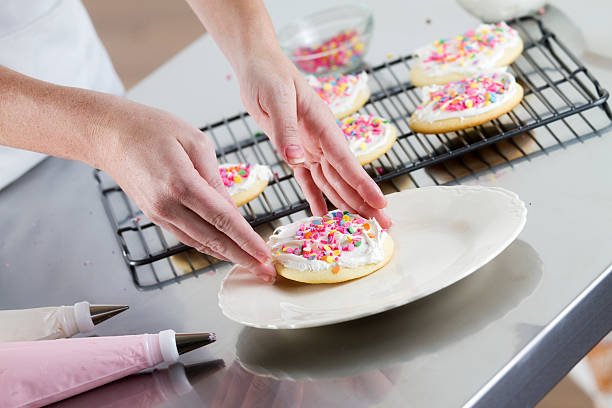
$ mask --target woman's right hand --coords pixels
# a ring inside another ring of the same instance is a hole
[[[203,253],[244,266],[267,282],[273,282],[277,273],[270,262],[271,252],[266,243],[251,227],[238,211],[220,178],[214,146],[209,137],[193,126],[172,114],[125,100],[115,100],[118,105],[100,119],[96,129],[100,134],[97,139],[103,141],[97,154],[100,167],[110,175],[153,222],[175,235],[179,240]]]

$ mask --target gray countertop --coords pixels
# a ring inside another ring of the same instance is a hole
[[[222,359],[225,364],[192,377],[193,391],[181,399],[168,402],[178,406],[255,404],[289,406],[407,406],[445,407],[494,402],[516,406],[532,404],[586,352],[596,339],[612,327],[611,299],[596,288],[612,287],[609,267],[612,262],[612,189],[612,130],[606,129],[601,135],[532,158],[464,182],[468,184],[499,186],[515,191],[528,205],[528,223],[516,242],[490,263],[466,279],[431,296],[392,311],[351,322],[321,328],[285,331],[269,331],[244,327],[223,317],[217,305],[217,289],[229,266],[157,290],[139,291],[133,284],[103,210],[91,167],[51,157],[0,194],[0,308],[22,308],[79,302],[130,304],[130,310],[97,327],[95,335],[112,335],[154,332],[171,327],[178,332],[216,331],[218,342],[181,357],[183,364],[191,364]],[[235,81],[223,79],[230,70],[208,37],[203,37],[136,87],[128,96],[139,101],[168,109],[199,125],[240,110]],[[386,7],[377,7],[377,36],[369,60],[381,61],[388,52],[403,54],[429,38],[457,32],[475,21],[451,3],[443,9],[438,2],[428,2],[414,11],[381,15]],[[319,1],[292,8],[278,4],[269,5],[276,24],[321,6]],[[612,89],[612,71],[604,61],[589,67],[605,88]],[[564,41],[563,32],[571,30],[561,18],[549,21]],[[416,37],[400,43],[396,37],[410,31]],[[219,103],[209,104],[208,91]],[[423,22],[429,16],[436,16],[429,26]]]

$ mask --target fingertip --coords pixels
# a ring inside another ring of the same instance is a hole
[[[367,202],[373,207],[377,209],[384,209],[387,205],[387,201],[384,195],[378,186],[378,185],[374,184],[374,186],[372,186],[372,191],[370,195],[369,193],[369,199]]]
[[[271,262],[260,264],[254,268],[254,272],[257,277],[266,283],[273,284],[276,280],[276,276],[277,274],[275,269]]]
[[[257,250],[254,256],[257,261],[262,264],[266,264],[270,262],[272,254],[270,249],[268,245],[264,243],[264,245],[261,249]]]
[[[391,227],[393,223],[392,222],[391,218],[381,211],[375,218],[381,226],[382,228],[387,229]]]

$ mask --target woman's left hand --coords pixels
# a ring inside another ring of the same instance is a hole
[[[327,208],[322,193],[338,208],[370,218],[375,217],[384,229],[392,225],[389,217],[381,211],[386,205],[386,201],[378,186],[360,165],[352,153],[328,106],[321,99],[285,55],[269,49],[254,52],[243,60],[238,70],[242,100],[248,112],[269,136],[284,160],[293,168],[295,176],[303,191],[314,215],[325,215]]]

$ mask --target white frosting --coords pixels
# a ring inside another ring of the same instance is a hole
[[[497,72],[507,83],[505,92],[501,94],[497,94],[497,98],[495,102],[485,106],[479,107],[475,107],[459,111],[433,110],[435,104],[430,102],[430,92],[443,89],[446,85],[437,85],[427,86],[422,88],[422,101],[421,106],[424,108],[415,110],[415,116],[420,120],[430,122],[452,118],[459,118],[462,120],[467,117],[479,115],[496,108],[500,105],[511,99],[517,90],[517,85],[513,75],[503,70],[495,70],[481,75],[490,75]],[[448,83],[449,88],[453,88],[454,84],[458,84],[460,81]],[[458,89],[455,85],[454,89]]]
[[[433,42],[416,50],[414,53],[418,58],[417,63],[422,66],[426,75],[431,76],[439,76],[451,73],[472,74],[495,68],[497,63],[504,55],[507,48],[513,47],[519,44],[520,40],[518,33],[504,22],[501,22],[503,43],[497,44],[493,49],[487,48],[487,52],[479,52],[475,58],[464,60],[460,58],[454,61],[441,64],[434,61],[426,62],[424,61],[438,48]],[[449,51],[456,52],[458,43],[456,39],[449,39]],[[484,29],[492,29],[495,25],[481,24],[474,31],[478,32]]]
[[[253,164],[250,169],[249,177],[243,178],[242,183],[234,183],[230,186],[226,187],[230,195],[234,195],[240,192],[248,190],[259,180],[263,180],[270,181],[273,177],[271,169],[267,166],[258,164]],[[227,168],[238,165],[235,163],[229,163],[225,164],[221,164],[219,167]]]
[[[362,240],[362,244],[351,251],[341,251],[337,262],[331,263],[321,260],[308,260],[302,256],[284,252],[282,252],[283,245],[292,246],[300,246],[303,241],[299,240],[296,234],[300,224],[308,224],[315,220],[321,220],[323,217],[311,217],[277,228],[274,233],[270,238],[268,244],[270,245],[276,261],[289,268],[301,271],[311,270],[312,271],[321,271],[331,269],[335,264],[344,267],[356,267],[381,262],[384,258],[384,254],[383,243],[387,233],[383,230],[375,219],[366,220],[370,227],[369,233],[373,234],[375,238],[370,238],[364,230],[359,236]],[[337,242],[342,246],[346,246],[349,242],[347,238],[348,235],[337,232],[336,235]],[[334,210],[328,214],[339,211]]]
[[[350,110],[355,104],[358,96],[363,92],[368,92],[368,75],[364,70],[362,73],[355,75],[346,75],[358,78],[356,84],[348,86],[345,92],[348,95],[341,95],[330,98],[329,105],[334,115]],[[314,76],[311,75],[306,77],[309,84],[314,88],[321,87],[322,83]]]
[[[393,132],[391,123],[384,123],[385,119],[378,117],[376,118],[383,122],[382,127],[383,125],[384,131],[379,135],[372,135],[371,137],[372,141],[369,143],[365,143],[365,149],[361,149],[363,139],[359,139],[354,137],[348,137],[349,148],[353,152],[356,157],[366,155],[387,144]],[[357,114],[350,117],[357,117],[361,115]]]

